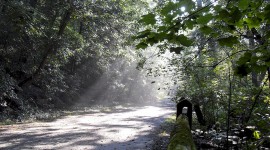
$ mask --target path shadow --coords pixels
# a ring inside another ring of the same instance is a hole
[[[32,127],[29,123],[26,127],[33,130],[31,130],[24,132],[23,128],[19,128],[17,132],[10,132],[6,129],[0,129],[0,149],[6,149],[10,150],[17,149],[82,149],[109,150],[121,150],[130,149],[135,150],[139,149],[150,150],[153,143],[153,139],[158,136],[155,132],[160,126],[167,116],[173,114],[169,112],[162,115],[155,117],[139,116],[127,118],[122,119],[121,121],[126,122],[135,122],[135,124],[117,124],[101,123],[97,125],[92,124],[86,122],[78,123],[76,127],[68,128],[66,130],[62,130],[61,127],[53,127],[49,125],[55,122],[45,123],[39,123],[42,125]],[[138,109],[142,109],[149,106],[139,107],[130,107],[126,108],[122,107],[115,107],[109,111],[91,112],[80,113],[75,116],[79,118],[87,115],[98,115],[95,117],[100,117],[112,114],[116,116],[123,113],[135,113]],[[106,135],[102,135],[93,131],[98,130],[106,130],[106,133],[115,134],[116,136],[119,131],[124,129],[128,131],[132,129],[139,129],[143,127],[139,125],[146,126],[146,130],[141,131],[135,136],[131,138],[127,138],[126,140],[119,142],[116,137],[112,139],[106,139]],[[171,109],[172,105],[164,106],[166,108]]]

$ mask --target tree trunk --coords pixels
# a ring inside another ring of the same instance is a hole
[[[270,89],[270,67],[267,68],[268,78],[268,85]],[[267,24],[265,28],[265,30],[268,30],[268,32],[270,28],[270,24]],[[259,37],[260,37],[260,36],[259,35]],[[267,50],[267,47],[266,48]],[[262,78],[262,80],[263,80],[263,79]]]
[[[80,23],[79,34],[82,34],[83,30],[83,25],[84,27],[82,20]]]
[[[255,44],[255,40],[261,45],[264,45],[265,41],[262,38],[262,37],[255,28],[253,28],[246,34],[250,37],[255,37],[255,39],[252,38],[249,39],[249,43],[250,49],[253,49]],[[251,74],[251,78],[252,82],[255,87],[260,87],[264,78],[267,72],[259,74],[253,71]],[[247,117],[245,119],[245,124],[246,122],[247,124],[250,119],[253,111],[258,101],[258,100],[263,88],[261,88],[258,94],[255,95],[255,99],[249,111],[249,113]],[[269,78],[269,69],[267,69],[268,75]],[[253,55],[255,55],[254,53]],[[270,81],[268,82],[270,83]],[[268,85],[270,86],[270,84]]]
[[[58,38],[63,35],[65,29],[67,25],[70,20],[71,14],[72,16],[73,9],[71,6],[66,12],[61,22],[58,33],[57,36],[58,34]]]
[[[200,105],[199,104],[195,104],[194,106],[194,110],[196,113],[197,118],[199,123],[201,124],[199,125],[206,125],[206,123],[200,108]]]
[[[48,58],[48,56],[52,53],[54,44],[50,44],[46,49],[46,53],[43,58],[41,62],[35,72],[29,77],[24,80],[17,85],[20,87],[30,85],[33,81],[33,80],[37,78],[39,74],[44,67]]]
[[[72,4],[69,9],[68,9],[63,17],[60,25],[59,28],[57,35],[57,37],[55,38],[50,39],[48,45],[45,50],[46,52],[39,65],[35,72],[29,77],[24,80],[17,85],[20,87],[21,87],[29,85],[36,79],[46,64],[47,61],[49,57],[53,52],[57,50],[58,41],[61,37],[62,36],[67,25],[70,20],[70,18],[74,9],[73,10]]]

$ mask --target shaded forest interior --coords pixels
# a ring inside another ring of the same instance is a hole
[[[10,117],[14,119],[28,117],[40,111],[45,111],[57,109],[66,109],[73,106],[88,95],[84,93],[91,93],[86,104],[90,106],[98,102],[104,101],[108,104],[124,102],[129,101],[126,95],[133,95],[133,100],[142,101],[142,91],[147,89],[143,73],[136,69],[135,54],[132,49],[126,45],[135,31],[134,25],[130,23],[141,15],[135,12],[136,8],[143,9],[147,6],[145,2],[121,1],[78,1],[74,0],[66,1],[59,0],[55,1],[25,0],[1,0],[0,5],[0,83],[0,108],[1,114],[0,121]],[[94,84],[95,88],[89,89]],[[129,85],[122,84],[127,82]],[[145,82],[139,85],[139,82]],[[109,97],[100,97],[104,95]]]

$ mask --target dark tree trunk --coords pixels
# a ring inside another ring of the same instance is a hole
[[[195,105],[194,106],[194,110],[196,113],[198,121],[201,125],[205,125],[206,123],[202,113],[199,105],[197,104]]]

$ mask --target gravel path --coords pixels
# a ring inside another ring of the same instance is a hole
[[[26,124],[12,125],[0,126],[0,149],[46,149],[89,150],[144,150],[151,149],[155,138],[157,136],[155,132],[164,121],[164,119],[171,115],[175,112],[173,104],[168,102],[157,103],[155,106],[131,107],[115,107],[115,109],[108,111],[100,111],[90,112],[80,115],[67,116],[52,122],[38,122]]]

